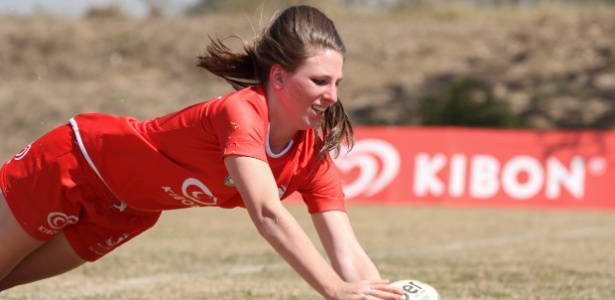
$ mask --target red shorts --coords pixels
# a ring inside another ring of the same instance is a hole
[[[25,231],[38,240],[47,241],[59,232],[63,230],[69,242],[78,255],[88,261],[95,261],[112,250],[153,226],[160,216],[160,212],[144,212],[135,210],[128,207],[122,211],[116,207],[122,203],[112,194],[87,163],[80,150],[71,127],[67,124],[51,131],[27,147],[2,166],[0,173],[0,186],[7,202],[14,215]]]

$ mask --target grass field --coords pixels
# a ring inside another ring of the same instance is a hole
[[[392,280],[412,278],[432,284],[445,299],[615,299],[615,250],[615,216],[612,212],[520,210],[412,206],[398,207],[349,205],[348,211],[360,241],[378,266],[383,276]],[[176,211],[165,213],[156,227],[97,262],[85,265],[62,276],[15,288],[0,294],[0,299],[288,299],[321,299],[277,255],[256,232],[243,209],[225,210],[212,208]],[[319,246],[306,210],[299,205],[288,205],[290,209]]]

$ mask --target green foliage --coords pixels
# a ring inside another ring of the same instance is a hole
[[[492,89],[487,83],[471,79],[457,79],[452,82],[441,92],[434,96],[424,99],[419,105],[423,125],[442,126],[494,127],[497,128],[513,128],[522,126],[522,122],[510,109],[504,102],[497,100],[493,93]]]

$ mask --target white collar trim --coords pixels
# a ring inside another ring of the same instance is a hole
[[[288,152],[292,146],[294,142],[294,139],[289,142],[285,149],[284,149],[279,153],[275,154],[271,149],[270,144],[270,122],[268,125],[265,148],[266,146],[266,151],[269,157],[274,158],[278,158],[282,156]]]

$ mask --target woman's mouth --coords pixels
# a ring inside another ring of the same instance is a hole
[[[315,111],[318,116],[323,116],[328,106],[324,106],[312,105],[311,108]]]

